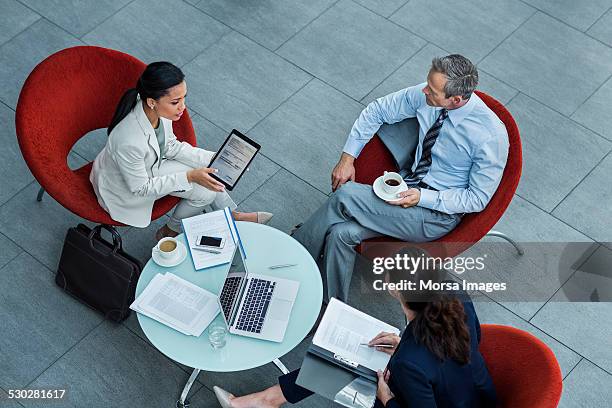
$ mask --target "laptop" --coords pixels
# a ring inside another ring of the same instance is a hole
[[[245,256],[241,245],[236,245],[231,266],[226,277],[224,285],[218,298],[221,313],[230,333],[260,339],[277,342],[283,341],[290,316],[299,288],[299,282],[249,272],[245,260]]]

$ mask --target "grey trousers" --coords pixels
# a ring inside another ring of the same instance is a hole
[[[210,206],[214,211],[228,207],[233,211],[238,207],[227,192],[216,192],[205,188],[195,183],[192,183],[192,189],[188,191],[174,192],[169,194],[183,199],[178,203],[167,224],[169,228],[176,232],[181,232],[181,219],[193,216],[203,213],[207,205]],[[177,173],[191,170],[193,168],[175,160],[163,160],[160,166],[159,173],[160,175]]]
[[[379,236],[389,236],[411,242],[425,242],[434,240],[443,236],[453,229],[461,220],[461,216],[448,214],[417,206],[406,208],[389,204],[376,197],[371,186],[352,182],[348,182],[339,188],[293,235],[310,253],[316,261],[323,253],[323,260],[321,264],[321,272],[327,280],[327,298],[335,297],[346,302],[356,256],[355,247],[363,240]]]

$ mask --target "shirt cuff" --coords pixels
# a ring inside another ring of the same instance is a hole
[[[439,191],[430,190],[423,187],[420,192],[420,199],[417,205],[426,208],[433,209],[438,200],[439,196]]]
[[[187,177],[187,172],[181,172],[183,173],[178,173],[178,175],[177,180],[179,185],[177,190],[181,190],[186,191],[193,189],[192,188],[191,182],[190,184]]]
[[[348,154],[355,158],[357,158],[365,145],[362,144],[349,137],[349,138],[346,142],[343,149],[343,152]]]

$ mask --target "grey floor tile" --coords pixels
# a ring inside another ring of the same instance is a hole
[[[554,209],[564,198],[612,148],[612,143],[577,125],[570,120],[538,102],[521,94],[512,100],[508,107],[519,127],[523,148],[523,172],[517,192],[520,196],[536,204],[547,211]]]
[[[4,388],[23,388],[91,330],[101,322],[100,316],[65,293],[55,285],[53,274],[43,265],[26,253],[23,253],[0,270],[0,287],[4,288],[0,296],[0,318],[3,326],[0,347],[3,357],[0,361],[0,385]]]
[[[612,198],[612,185],[609,180],[612,173],[612,155],[608,155],[578,187],[554,210],[553,214],[599,242],[612,242],[612,216],[612,207],[608,204]]]
[[[612,373],[612,349],[610,345],[610,339],[612,335],[612,302],[576,302],[568,301],[566,291],[562,289],[530,320],[532,324],[606,370]],[[584,279],[584,274],[577,273],[566,285],[572,288],[567,293],[576,293],[576,288],[582,285],[579,279]]]
[[[254,140],[262,144],[262,148],[237,185],[230,194],[234,201],[239,204],[277,172],[281,167],[264,155],[268,153],[270,146],[265,144],[255,136]],[[198,146],[213,151],[218,150],[227,137],[229,132],[223,130],[199,115],[192,116],[194,126],[198,140]],[[249,133],[249,137],[253,138],[253,134]]]
[[[197,7],[253,40],[273,51],[277,48],[331,5],[336,0],[314,0],[306,2],[297,0],[275,0],[263,2],[247,2],[239,0],[206,0],[198,3]]]
[[[582,360],[576,368],[564,381],[564,387],[562,396],[559,407],[564,408],[604,407],[609,405],[612,398],[612,375],[611,375],[587,360]]]
[[[297,175],[326,194],[331,193],[330,178],[331,171],[337,162],[351,127],[363,108],[363,106],[329,86],[315,79],[294,95],[251,131],[250,135],[263,146],[262,151],[282,167]]]
[[[453,2],[453,6],[449,8],[443,0],[411,0],[390,17],[394,21],[435,44],[454,53],[461,53],[476,63],[484,57],[534,13],[534,9],[520,2],[509,0],[500,0],[492,2],[485,0],[462,0]],[[466,28],[459,35],[448,28],[458,22],[462,21],[462,26]]]
[[[384,17],[388,17],[396,11],[409,0],[353,0],[371,10]]]
[[[36,197],[39,187],[38,183],[33,183],[20,192],[0,208],[0,231],[11,239],[31,254],[39,261],[46,265],[50,270],[55,271],[57,267],[61,253],[62,247],[67,229],[84,221],[60,206],[57,202],[46,194],[41,202],[37,202]]]
[[[605,83],[582,105],[572,114],[571,118],[577,122],[607,138],[612,141],[612,128],[608,125],[612,119],[612,112],[607,108],[607,104],[612,96],[612,79],[610,79]]]
[[[175,365],[154,348],[144,342],[121,325],[106,322],[101,325],[41,375],[30,387],[35,388],[51,388],[62,386],[67,387],[66,398],[59,405],[69,407],[96,406],[115,407],[128,405],[142,407],[173,407],[189,375]],[[27,407],[45,407],[44,403],[32,401]],[[196,383],[193,388],[195,393],[201,387]]]
[[[0,123],[4,124],[0,131],[0,142],[3,147],[0,151],[0,173],[2,176],[0,179],[0,206],[11,198],[16,193],[34,180],[24,160],[17,141],[15,127],[15,112],[4,105],[0,103]]]
[[[7,263],[17,256],[22,252],[22,249],[14,243],[4,235],[0,233],[0,268],[4,267]]]
[[[60,26],[77,37],[80,37],[94,28],[116,12],[132,0],[92,0],[84,1],[72,0],[68,1],[62,0],[22,0],[25,4],[51,21]]]
[[[93,161],[106,144],[108,137],[106,132],[106,128],[95,130],[86,134],[73,145],[72,151],[88,161]]]
[[[594,24],[587,32],[587,33],[605,43],[612,46],[612,9],[603,15],[601,19]]]
[[[202,372],[199,377],[199,381],[203,383],[207,389],[211,389],[215,385],[219,386],[231,392],[235,395],[240,396],[259,391],[278,383],[278,377],[283,374],[278,370],[276,366],[271,363],[254,369],[239,372],[227,373],[222,373]],[[311,342],[311,338],[305,338],[296,348],[280,359],[290,371],[300,367],[305,354],[308,347]],[[304,408],[320,408],[329,406],[329,401],[321,397],[315,395],[293,406]],[[192,402],[198,406],[202,406],[200,392],[194,397]]]
[[[494,227],[494,229],[505,233],[515,240],[519,242],[592,242],[591,239],[525,200],[516,195],[502,217]],[[487,237],[486,242],[502,242],[499,238]]]
[[[278,53],[334,87],[358,100],[364,96],[419,49],[425,44],[422,40],[361,6],[347,0],[341,0],[279,49]]]
[[[244,132],[248,130],[311,79],[311,76],[259,45],[236,32],[231,32],[184,67],[189,93],[189,103],[194,110],[228,132],[233,128]]]
[[[0,389],[0,405],[4,408],[22,408],[22,404],[21,406],[14,398],[9,398],[9,395],[2,389]]]
[[[481,62],[480,66],[487,72],[532,97],[564,114],[569,115],[597,89],[612,73],[612,49],[550,17],[538,12]],[[550,46],[557,43],[562,37],[564,46],[560,47]],[[571,93],[567,91],[571,83]]]
[[[41,17],[36,13],[14,0],[6,0],[1,2],[0,3],[0,26],[2,29],[0,32],[0,45],[7,41],[32,24]]]
[[[295,176],[283,169],[282,169],[269,180],[246,200],[241,205],[243,211],[268,211],[275,214],[269,225],[287,233],[294,226],[308,218],[327,198],[324,194],[313,188]]]
[[[481,324],[497,324],[511,326],[528,332],[534,335],[544,342],[554,353],[561,368],[564,377],[577,365],[581,358],[578,354],[521,318],[517,316],[498,304],[494,302],[483,299],[475,299],[474,304],[479,320]]]
[[[433,58],[441,56],[448,55],[448,52],[432,44],[428,44],[411,58],[366,96],[362,100],[363,103],[368,103],[379,97],[386,95],[409,86],[413,86],[425,82]],[[494,97],[505,104],[518,93],[518,91],[498,80],[482,70],[479,70],[479,84],[478,89]]]
[[[523,0],[527,3],[549,14],[582,31],[586,30],[612,6],[612,0],[594,0],[583,2],[568,0]]]
[[[44,59],[55,52],[65,48],[83,44],[72,36],[44,19],[40,19],[0,48],[0,99],[12,108],[16,107],[17,101],[21,88],[27,77],[36,65]]]
[[[122,234],[122,238],[123,248],[131,255],[141,261],[144,265],[151,257],[152,248],[156,245],[155,232],[161,227],[167,223],[168,219],[167,215],[162,217],[154,221],[146,228],[141,228],[133,227],[123,233]]]
[[[577,302],[612,302],[612,250],[602,245],[587,259],[563,286],[559,292],[554,299]]]
[[[230,30],[225,26],[185,2],[178,0],[165,1],[159,0],[137,0],[124,8],[83,37],[84,41],[91,45],[99,45],[120,50],[133,55],[148,63],[163,60],[169,61],[180,67],[192,59],[206,48],[217,41],[221,36]],[[149,27],[152,21],[156,21],[154,26]]]

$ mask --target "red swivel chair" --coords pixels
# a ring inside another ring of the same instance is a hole
[[[509,149],[507,163],[499,186],[486,208],[478,213],[466,214],[458,226],[444,237],[432,242],[431,246],[436,247],[437,243],[443,250],[445,256],[455,256],[463,252],[486,235],[500,237],[511,243],[517,250],[519,254],[523,255],[523,249],[508,236],[500,232],[491,230],[501,217],[511,201],[519,183],[522,169],[522,151],[519,131],[515,121],[509,112],[501,103],[485,93],[476,91],[476,93],[492,111],[496,113],[506,127],[509,139]],[[377,135],[368,143],[355,161],[356,181],[360,183],[371,184],[385,171],[398,171],[397,167],[391,154]],[[402,242],[396,239],[388,237],[381,237],[364,241],[365,243],[380,242]],[[360,252],[364,248],[360,246],[356,249]]]
[[[481,327],[482,335],[479,349],[483,356],[494,383],[498,398],[500,407],[509,408],[552,408],[557,407],[562,391],[562,377],[560,368],[553,352],[541,340],[526,332],[512,327],[499,325],[483,324]]]
[[[41,187],[38,197],[40,202],[45,191],[61,205],[77,215],[94,223],[118,226],[122,224],[114,220],[100,207],[89,179],[92,162],[74,171],[67,166],[67,157],[73,145],[87,133],[100,128],[106,128],[111,120],[118,102],[125,91],[133,87],[146,66],[143,62],[127,54],[114,50],[92,46],[78,46],[62,50],[50,56],[37,65],[26,80],[19,97],[16,112],[16,131],[19,145],[26,163]],[[196,138],[188,112],[178,121],[173,123],[173,130],[179,140],[195,145]],[[152,214],[152,220],[158,219],[178,203],[179,198],[167,196],[156,201]]]

